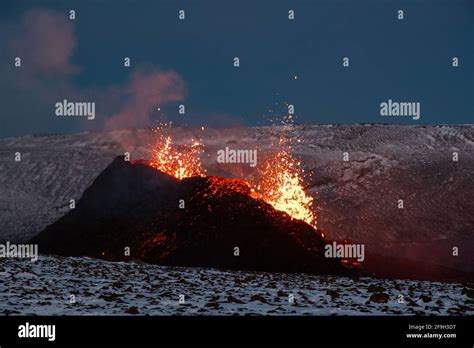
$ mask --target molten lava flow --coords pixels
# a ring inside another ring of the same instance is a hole
[[[175,145],[171,136],[165,133],[162,126],[161,126],[154,129],[155,139],[156,139],[151,151],[151,156],[150,165],[155,168],[163,172],[173,176],[179,179],[195,176],[203,176],[206,174],[204,169],[201,164],[200,155],[202,152],[202,141],[193,139],[191,145]]]
[[[286,150],[280,150],[275,157],[266,162],[261,174],[261,178],[256,190],[261,196],[263,200],[272,205],[275,209],[286,212],[293,218],[302,220],[316,228],[316,218],[313,208],[313,198],[307,195],[303,188],[301,174],[303,171],[300,167],[300,163]]]

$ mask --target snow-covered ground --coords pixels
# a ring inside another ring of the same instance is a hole
[[[220,315],[474,315],[473,285],[464,284],[365,278],[352,279],[344,277],[228,271],[212,269],[165,267],[140,263],[116,263],[86,258],[62,258],[42,255],[37,262],[15,259],[1,259],[0,264],[0,315]],[[180,303],[180,295],[184,295],[184,303]]]

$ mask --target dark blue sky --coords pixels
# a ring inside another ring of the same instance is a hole
[[[22,16],[29,11],[40,8],[67,16],[68,9],[75,9],[77,17],[73,24],[76,43],[70,62],[82,71],[67,77],[67,85],[82,90],[107,90],[110,86],[125,85],[135,67],[157,67],[164,70],[173,70],[184,81],[186,92],[183,102],[186,106],[186,116],[177,116],[177,101],[163,103],[162,111],[168,118],[190,124],[220,125],[243,124],[264,124],[265,115],[273,112],[282,113],[284,102],[294,103],[299,123],[337,123],[382,122],[425,124],[448,123],[472,123],[474,119],[474,1],[448,0],[441,1],[337,0],[326,1],[308,0],[263,0],[115,1],[77,0],[63,1],[6,1],[0,2],[0,20],[6,28],[0,38],[4,44],[17,34]],[[4,100],[1,115],[2,137],[23,134],[80,131],[84,123],[73,119],[67,122],[55,118],[51,101],[64,99],[60,92],[46,102],[14,82],[17,71],[11,67],[15,52],[5,46],[0,55],[1,72],[7,72],[0,87]],[[384,118],[379,115],[379,104],[386,99],[421,102],[421,119],[417,121],[406,118]],[[106,118],[112,112],[101,106],[98,96],[97,118]],[[132,67],[127,69],[122,66],[123,56],[132,57]],[[186,21],[178,21],[178,9],[186,10]],[[460,66],[454,69],[450,63],[453,56],[459,57]],[[350,68],[342,68],[343,56],[350,57]],[[397,9],[404,9],[405,20],[397,20]],[[289,8],[295,10],[295,20],[289,21],[287,17]],[[234,69],[232,59],[239,56],[241,66]],[[52,83],[43,73],[41,79]]]

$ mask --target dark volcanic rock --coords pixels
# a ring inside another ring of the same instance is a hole
[[[135,306],[131,307],[125,310],[125,313],[130,314],[139,314],[139,312],[137,308],[138,307],[133,307]]]
[[[338,292],[334,290],[330,290],[330,289],[326,291],[326,294],[332,297],[331,298],[331,299],[335,299],[339,297],[340,296]]]
[[[102,172],[85,192],[76,207],[32,239],[31,243],[38,243],[40,252],[69,256],[87,256],[116,261],[134,259],[156,264],[180,266],[205,266],[234,269],[292,272],[327,273],[346,273],[346,269],[335,259],[324,258],[324,242],[313,228],[302,221],[293,219],[285,213],[274,209],[271,205],[251,197],[249,186],[242,180],[217,177],[195,177],[178,180],[143,163],[129,163],[118,157]],[[130,257],[124,254],[125,247],[130,247]],[[234,255],[235,247],[239,247],[239,256]],[[184,200],[185,208],[180,208],[180,199]]]
[[[370,292],[376,292],[374,293],[380,292],[384,292],[385,290],[385,288],[381,286],[371,284],[368,289],[367,291]]]
[[[389,295],[385,293],[375,293],[373,294],[372,294],[369,300],[369,302],[382,303],[387,303],[389,300]]]
[[[464,288],[463,289],[461,293],[462,293],[462,294],[467,296],[471,298],[474,298],[474,289]]]

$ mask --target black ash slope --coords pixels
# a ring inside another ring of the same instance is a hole
[[[40,252],[68,256],[86,256],[116,261],[123,260],[139,260],[150,263],[179,266],[201,266],[234,269],[283,272],[305,272],[319,274],[341,274],[350,272],[337,260],[324,258],[324,242],[311,226],[302,221],[292,219],[285,213],[276,210],[265,202],[252,198],[248,186],[238,179],[225,179],[217,177],[196,177],[178,180],[143,163],[132,163],[124,161],[123,157],[118,157],[102,172],[85,192],[76,207],[30,241],[39,244]],[[130,257],[125,253],[126,247],[130,247]],[[184,209],[179,203],[184,201]],[[235,255],[237,246],[239,255]]]

